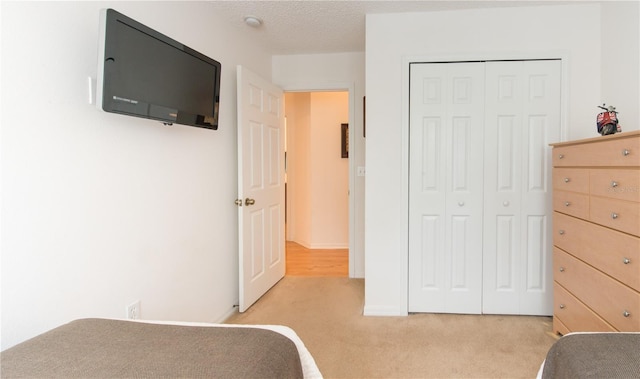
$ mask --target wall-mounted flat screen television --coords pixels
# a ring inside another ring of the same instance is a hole
[[[166,124],[180,124],[212,129],[218,129],[221,64],[215,60],[188,47],[112,9],[105,9],[100,12],[100,31],[97,88],[97,106],[107,112],[158,120]]]

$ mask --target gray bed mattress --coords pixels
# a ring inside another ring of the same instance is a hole
[[[542,368],[542,379],[555,378],[640,378],[640,333],[577,333],[565,335],[553,344],[548,353]]]
[[[131,322],[123,320],[93,319],[81,319],[61,326],[6,350],[1,353],[1,378],[8,378],[179,378],[196,378],[203,377],[226,378],[303,378],[299,353],[294,342],[282,334],[267,329],[235,327],[207,327]]]

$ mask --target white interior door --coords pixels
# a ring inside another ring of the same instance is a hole
[[[483,196],[482,175],[484,104],[484,63],[465,63],[445,64],[411,64],[410,116],[409,251],[409,312],[481,313],[482,263],[482,224]]]
[[[283,93],[281,89],[243,67],[237,67],[238,123],[238,207],[239,217],[239,311],[243,312],[248,308],[284,276],[286,262],[285,258],[284,221],[285,214],[284,169],[284,131]]]
[[[551,177],[550,166],[551,150],[547,144],[560,139],[560,88],[561,60],[542,60],[536,61],[502,62],[487,62],[485,141],[485,185],[483,313],[546,315],[552,315],[552,241],[547,236],[551,236]]]

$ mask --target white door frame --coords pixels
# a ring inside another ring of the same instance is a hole
[[[311,83],[296,85],[282,86],[283,92],[312,92],[347,91],[349,102],[348,106],[349,116],[349,125],[355,125],[355,84],[348,82],[337,82],[333,83]],[[355,203],[354,199],[355,177],[355,160],[351,154],[348,164],[349,176],[349,193],[348,197],[349,207],[349,241],[348,245],[349,249],[349,278],[355,277],[355,249],[354,245],[355,241]],[[349,151],[353,152],[355,147],[353,143],[355,140],[355,127],[349,127]]]
[[[400,301],[398,309],[404,309],[407,316],[409,307],[408,301],[409,271],[408,265],[409,257],[409,138],[410,116],[409,100],[410,78],[410,63],[432,63],[486,61],[529,60],[558,59],[562,61],[561,78],[561,116],[560,135],[561,141],[565,141],[567,137],[568,113],[569,69],[569,53],[565,51],[542,51],[538,52],[472,53],[444,54],[432,54],[403,56],[402,63],[401,94],[401,108],[402,112],[401,123],[401,204],[406,205],[400,209],[402,222],[401,228],[404,232],[402,238],[402,246],[404,253],[398,256],[402,261],[399,266],[406,268],[401,272],[400,278],[401,282],[399,288],[404,289],[404,297]]]

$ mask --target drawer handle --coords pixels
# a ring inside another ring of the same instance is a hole
[[[565,307],[565,305],[564,304],[560,304],[559,307],[560,309],[564,309]]]
[[[623,264],[630,264],[631,262],[631,260],[630,259],[625,257],[623,260]]]
[[[625,149],[622,151],[622,155],[624,156],[628,156],[630,154],[630,150],[629,149]]]
[[[618,182],[614,181],[612,181],[611,186],[612,187],[614,188],[618,186]]]
[[[616,219],[620,216],[616,213],[612,213],[611,216],[611,218],[615,220]]]
[[[560,272],[564,272],[565,270],[565,268],[564,267],[560,267],[559,270]]]
[[[623,313],[623,315],[626,319],[627,318],[631,316],[630,311],[629,313],[626,309]]]
[[[564,203],[565,206],[568,207],[572,204],[571,203],[567,201],[567,202]]]
[[[564,182],[566,183],[570,182],[570,178],[564,178]]]
[[[563,153],[562,155],[561,153],[559,156],[559,159],[563,159],[564,157]]]
[[[559,230],[559,234],[562,235],[566,234],[565,233],[565,231],[563,230]]]

